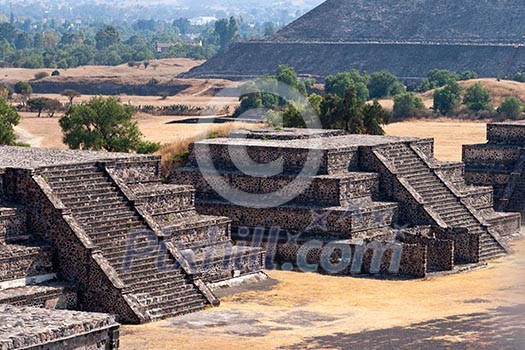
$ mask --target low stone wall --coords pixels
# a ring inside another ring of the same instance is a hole
[[[454,269],[454,242],[450,240],[443,240],[430,237],[426,237],[419,235],[415,235],[405,234],[403,238],[403,243],[421,245],[427,247],[427,267],[429,271],[450,271]]]
[[[481,145],[463,145],[463,158],[467,168],[486,168],[492,171],[512,171],[516,162],[518,161],[522,152],[520,148],[514,147],[504,147],[500,145],[492,144],[485,144]]]
[[[349,173],[345,175],[329,175],[312,178],[308,181],[301,182],[294,176],[281,175],[269,178],[249,176],[240,172],[224,172],[220,174],[208,173],[205,178],[198,168],[184,168],[177,171],[176,179],[179,184],[190,185],[197,189],[198,200],[223,200],[222,194],[226,193],[234,195],[230,188],[252,194],[259,194],[262,200],[266,194],[284,193],[296,191],[297,193],[289,203],[299,204],[304,203],[313,203],[318,206],[343,206],[347,200],[369,197],[377,197],[379,191],[378,186],[378,175],[370,173]],[[221,194],[217,193],[216,188],[222,189]],[[220,185],[222,181],[229,186]],[[210,183],[214,184],[213,188]]]
[[[266,251],[265,260],[266,269],[275,269],[292,270],[302,272],[317,272],[326,274],[342,276],[347,275],[377,275],[420,278],[426,276],[427,266],[427,247],[419,244],[409,244],[396,241],[394,236],[386,230],[378,230],[374,232],[374,239],[363,239],[341,240],[334,236],[302,232],[291,232],[274,227],[269,229],[241,227],[233,227],[232,236],[239,244],[259,247]]]
[[[256,208],[249,208],[226,203],[197,203],[198,212],[210,215],[225,216],[229,217],[235,225],[253,227],[280,227],[287,230],[331,233],[341,238],[349,238],[363,231],[384,227],[389,227],[397,218],[397,205],[388,203],[383,207],[371,208],[329,208],[317,210],[306,207],[300,208],[296,207]]]
[[[68,349],[75,350],[119,350],[119,326],[111,315],[64,311],[22,307],[24,308],[8,305],[0,305],[0,348],[7,350],[23,349],[40,350]]]
[[[160,178],[160,157],[154,156],[149,156],[138,159],[133,159],[133,158],[107,162],[101,165],[109,169],[113,174],[127,183],[140,183],[157,182]]]
[[[36,246],[32,247],[26,246],[21,246],[9,245],[0,249],[0,282],[27,278],[42,275],[50,274],[54,272],[53,260],[54,256],[54,249],[49,246]]]
[[[316,174],[337,174],[355,169],[359,162],[357,147],[348,146],[335,150],[307,149],[308,142],[304,142],[304,147],[286,147],[285,141],[267,140],[250,140],[254,145],[247,147],[242,143],[231,140],[225,143],[196,143],[192,146],[187,166],[198,168],[199,164],[196,153],[204,155],[213,161],[214,169],[237,171],[236,163],[245,164],[258,164],[254,169],[264,170],[261,165],[277,162],[282,166],[280,172],[292,174],[296,174],[310,167],[307,166],[309,160],[315,160]],[[206,170],[201,163],[200,170]]]
[[[525,145],[525,124],[521,122],[508,122],[506,123],[492,123],[487,125],[487,138],[489,143],[503,144],[508,145]]]
[[[20,207],[19,208],[12,207],[8,208],[0,208],[0,245],[2,244],[24,240],[28,239],[27,216],[25,209]]]
[[[72,285],[52,283],[44,284],[9,289],[0,292],[0,304],[8,304],[16,306],[27,306],[51,309],[73,310],[78,307],[77,292],[76,287]]]
[[[480,261],[480,234],[470,233],[467,229],[459,228],[451,230],[434,227],[434,232],[437,239],[453,241],[454,243],[454,259],[456,264],[465,263],[476,263]]]

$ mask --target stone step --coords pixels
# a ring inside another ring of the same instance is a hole
[[[79,211],[76,216],[78,222],[88,225],[93,223],[110,222],[119,220],[121,221],[127,219],[136,219],[140,220],[137,213],[136,213],[130,208],[118,208],[114,209],[106,209],[90,211],[85,212]]]
[[[136,216],[131,216],[120,219],[121,218],[116,218],[109,223],[104,221],[100,222],[93,222],[85,223],[86,229],[91,231],[95,230],[100,231],[108,230],[114,227],[125,227],[126,224],[135,227],[136,224],[143,223],[139,217],[135,215]],[[146,225],[144,225],[144,229],[148,229]]]
[[[107,259],[110,264],[119,272],[125,272],[139,266],[144,266],[152,263],[152,258],[151,254],[148,254],[144,256],[132,256],[125,260],[119,260],[115,258],[111,259]],[[160,257],[155,259],[155,264],[159,263],[165,266],[172,262],[170,257],[166,253],[162,260]]]
[[[152,282],[148,279],[143,279],[129,286],[130,290],[135,294],[146,293],[163,293],[167,289],[173,289],[182,288],[188,285],[193,288],[192,284],[188,282],[183,274],[179,273],[179,275],[173,274],[159,276],[154,282],[155,290],[153,290],[152,286]]]
[[[63,164],[59,166],[53,167],[41,168],[41,172],[45,174],[60,174],[65,172],[70,173],[74,173],[79,171],[84,172],[87,170],[99,171],[100,170],[96,163],[85,163],[83,164]]]
[[[174,219],[172,224],[165,226],[161,225],[163,233],[171,235],[170,240],[176,244],[181,244],[187,247],[195,245],[195,242],[222,240],[229,240],[229,229],[231,221],[229,218],[204,215],[198,215]]]
[[[75,182],[79,182],[87,180],[107,180],[106,175],[102,172],[87,171],[82,173],[76,174],[63,173],[44,176],[44,177],[48,183],[56,185],[57,184],[66,184],[70,185]]]
[[[152,288],[158,285],[158,279],[171,276],[175,280],[179,280],[184,277],[180,274],[179,270],[172,269],[171,271],[169,270],[160,269],[156,267],[151,268],[140,271],[133,270],[132,272],[119,274],[120,278],[129,286],[132,288],[136,288],[142,284],[145,280],[148,281],[148,285]]]
[[[132,207],[128,205],[128,202],[123,200],[124,201],[117,201],[110,203],[95,204],[87,206],[78,206],[71,208],[73,213],[79,218],[85,219],[91,216],[95,216],[99,217],[101,216],[110,217],[125,213],[135,213],[135,211]]]
[[[171,260],[166,257],[161,259],[151,255],[150,260],[146,260],[140,263],[140,264],[132,262],[128,268],[122,269],[117,270],[120,277],[124,280],[129,283],[135,278],[141,276],[148,276],[148,279],[151,275],[160,274],[170,274],[171,271],[179,268],[175,264],[175,260]]]
[[[118,189],[113,183],[105,182],[101,182],[99,183],[92,183],[84,185],[81,187],[69,188],[65,189],[60,186],[54,186],[54,192],[60,197],[65,199],[70,198],[80,198],[82,194],[83,198],[95,198],[109,194],[111,195],[117,193],[121,193]]]
[[[123,259],[121,261],[127,257],[129,246],[125,243],[118,244],[114,244],[107,247],[101,246],[102,253],[105,258],[109,260],[114,260],[119,258]],[[133,246],[134,250],[140,252],[150,248],[150,242],[136,242]]]
[[[135,231],[143,229],[145,230],[148,228],[142,223],[137,223],[133,225],[125,224],[119,225],[102,230],[93,229],[89,228],[85,228],[87,232],[90,237],[94,237],[102,235],[107,235],[127,237],[131,231]]]
[[[95,207],[98,205],[111,204],[115,204],[120,205],[129,203],[127,199],[119,195],[119,193],[115,191],[113,192],[108,191],[103,195],[96,197],[90,197],[86,196],[82,197],[79,196],[61,197],[62,203],[70,207],[74,207],[88,209],[91,207]]]
[[[194,301],[183,304],[179,304],[173,307],[156,309],[149,310],[149,313],[153,320],[160,320],[162,319],[176,317],[195,312],[199,311],[205,308],[207,303],[202,299],[202,301]]]
[[[164,300],[172,298],[178,295],[186,295],[189,293],[196,293],[193,285],[189,283],[184,283],[187,281],[182,281],[177,284],[173,284],[170,286],[166,285],[166,287],[158,289],[138,293],[134,291],[133,292],[137,298],[141,302],[146,302],[152,299],[163,300],[160,298],[164,298]]]

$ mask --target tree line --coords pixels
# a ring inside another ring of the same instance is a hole
[[[54,22],[35,22],[28,20],[21,22],[0,22],[0,65],[27,68],[56,68],[63,69],[87,65],[118,65],[130,62],[141,62],[161,58],[180,58],[207,59],[219,51],[225,49],[235,41],[270,35],[276,30],[272,23],[252,27],[241,19],[232,17],[204,25],[192,25],[188,19],[180,18],[169,23],[153,20],[139,20],[131,25],[104,25],[96,22],[79,25],[68,21],[61,24]],[[173,44],[168,50],[158,53],[156,46],[156,42],[167,42]]]

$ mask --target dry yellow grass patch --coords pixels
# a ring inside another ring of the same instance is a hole
[[[499,81],[496,79],[485,78],[483,79],[476,79],[458,82],[460,86],[465,89],[479,82],[487,89],[489,90],[493,98],[493,104],[498,107],[506,97],[514,96],[525,102],[525,83],[515,82],[516,81],[503,80]],[[433,100],[434,90],[430,90],[420,95],[428,107],[433,106]]]
[[[440,118],[441,119],[419,120],[412,120],[394,123],[388,125],[384,127],[386,134],[390,136],[410,136],[428,138],[435,138],[435,154],[437,159],[445,161],[462,161],[462,145],[482,143],[486,142],[486,122],[463,121],[454,119]]]
[[[179,136],[172,142],[163,146],[160,152],[162,159],[162,172],[164,177],[169,177],[174,167],[184,166],[190,145],[195,142],[201,140],[211,137],[228,137],[230,133],[238,130],[264,127],[266,125],[260,124],[253,124],[232,122],[217,125],[203,124],[193,124],[193,133]]]

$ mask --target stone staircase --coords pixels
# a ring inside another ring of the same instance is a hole
[[[467,229],[472,233],[480,234],[480,260],[486,260],[499,257],[505,255],[507,251],[507,247],[502,244],[489,230],[487,226],[466,206],[454,192],[447,183],[440,178],[420,155],[406,143],[395,143],[389,145],[377,148],[377,151],[388,160],[393,167],[397,177],[405,179],[408,183],[417,193],[425,204],[431,207],[435,214],[449,227],[458,227]]]
[[[132,184],[128,185],[134,199],[134,204],[148,214],[159,228],[166,240],[176,247],[195,270],[201,275],[204,282],[212,283],[260,271],[264,257],[263,249],[235,245],[230,236],[231,220],[227,217],[204,215],[197,213],[195,206],[195,191],[193,187],[161,184],[159,179],[155,182],[151,180],[145,184]]]
[[[116,272],[119,279],[123,281],[126,292],[132,295],[149,319],[154,320],[175,316],[203,309],[209,302],[170,252],[118,186],[99,164],[90,163],[48,168],[42,171],[42,175],[55,194],[72,213],[73,217],[87,234],[89,238],[100,250],[102,255]]]

